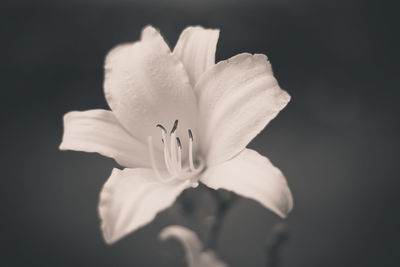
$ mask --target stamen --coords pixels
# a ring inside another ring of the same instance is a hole
[[[170,147],[171,155],[170,159],[171,167],[176,170],[177,163],[177,159],[176,138],[175,133],[172,133],[170,137]]]
[[[164,157],[165,165],[167,170],[171,176],[167,177],[162,177],[157,167],[154,155],[152,144],[152,137],[148,136],[149,152],[150,158],[153,169],[157,178],[163,183],[172,181],[177,179],[182,181],[187,180],[192,187],[197,187],[199,183],[198,182],[198,176],[204,169],[204,162],[199,158],[197,162],[196,160],[197,168],[194,164],[193,155],[193,142],[194,138],[191,129],[188,129],[189,141],[189,159],[187,165],[183,167],[182,158],[182,143],[179,137],[176,136],[176,132],[178,125],[178,120],[175,120],[174,124],[170,132],[170,136],[167,138],[167,131],[165,127],[160,124],[157,124],[156,127],[161,129],[162,141],[164,148]]]
[[[162,141],[164,145],[164,161],[167,169],[170,174],[173,175],[173,171],[170,165],[169,158],[170,158],[169,156],[168,147],[165,141],[164,140],[163,138]]]
[[[182,148],[181,142],[178,136],[176,139],[177,140],[178,148],[181,149],[182,149]]]
[[[178,136],[176,139],[177,140],[178,148],[178,156],[177,160],[178,166],[178,171],[181,171],[182,169],[182,147],[181,142]]]
[[[171,166],[170,157],[167,144],[166,143],[166,132],[167,132],[165,128],[160,124],[158,124],[155,126],[161,129],[162,139],[161,138],[163,145],[164,143],[164,161],[167,169],[170,174],[172,175],[174,174],[173,170]]]
[[[152,166],[153,169],[156,174],[157,178],[161,180],[163,180],[163,179],[160,174],[156,165],[155,159],[154,156],[152,141],[152,136],[148,136],[148,141],[149,151],[150,159]]]
[[[178,120],[175,120],[173,127],[170,133],[171,134],[172,134],[176,131],[178,124]]]
[[[165,134],[167,132],[165,128],[165,126],[164,128],[161,124],[157,124],[156,127],[160,128]]]
[[[157,178],[160,182],[165,183],[169,182],[175,179],[175,176],[167,177],[168,178],[163,178],[159,172],[159,171],[156,164],[154,156],[152,141],[152,136],[148,136],[148,142],[150,159],[152,166],[153,169],[155,173]]]
[[[161,129],[162,140],[161,138],[161,140],[165,146],[165,143],[164,143],[166,140],[166,132],[167,132],[165,128],[160,124],[158,124],[155,126]]]
[[[197,169],[194,167],[193,158],[193,136],[191,131],[190,129],[188,130],[189,136],[189,166],[191,171],[195,171]]]
[[[174,124],[170,133],[170,143],[171,159],[170,163],[171,161],[172,168],[174,168],[176,170],[178,162],[177,163],[176,146],[176,136],[175,132],[177,128],[178,124],[178,120],[175,120]]]
[[[188,129],[189,138],[193,141],[193,135],[191,129]]]

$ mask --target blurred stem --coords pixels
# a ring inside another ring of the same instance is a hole
[[[222,229],[223,221],[228,211],[233,204],[237,198],[235,194],[231,192],[225,191],[220,191],[209,189],[214,198],[217,206],[213,222],[210,229],[205,247],[216,251],[218,247],[218,241],[221,230]]]
[[[288,230],[286,224],[282,222],[277,222],[274,226],[270,236],[269,236],[267,240],[265,249],[266,257],[266,267],[278,267],[280,264],[280,252],[283,246],[287,241],[289,237]]]
[[[196,209],[196,204],[193,199],[192,192],[190,191],[184,190],[180,197],[180,201],[179,203],[183,212],[185,215],[185,217],[189,217],[193,215],[195,213]]]

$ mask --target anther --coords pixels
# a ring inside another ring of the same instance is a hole
[[[191,129],[188,129],[188,133],[189,139],[188,146],[189,152],[188,154],[189,158],[187,162],[189,166],[181,166],[186,162],[182,160],[182,144],[180,138],[175,135],[177,135],[176,131],[178,126],[178,120],[175,120],[172,128],[170,132],[170,136],[168,138],[166,129],[162,124],[157,124],[156,127],[161,129],[161,141],[164,147],[164,160],[165,166],[168,172],[172,176],[168,177],[162,177],[157,167],[156,162],[153,151],[152,142],[152,138],[150,135],[148,138],[149,151],[151,164],[153,168],[157,178],[162,182],[167,182],[171,181],[175,179],[183,180],[190,179],[190,185],[193,187],[197,187],[199,184],[197,180],[197,175],[204,169],[204,165],[200,158],[196,164],[199,166],[195,167],[193,159],[193,134]]]
[[[167,132],[165,128],[165,126],[164,128],[161,124],[157,124],[156,127],[160,128],[162,131],[166,133]]]
[[[173,127],[170,133],[171,134],[175,132],[177,128],[178,124],[178,120],[175,120]]]
[[[178,136],[177,138],[176,138],[179,149],[183,149],[182,148],[181,142]]]
[[[189,139],[190,137],[191,141],[193,141],[193,137],[191,129],[188,129]]]

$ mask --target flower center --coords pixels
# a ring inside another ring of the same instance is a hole
[[[152,138],[151,136],[148,137],[148,141],[150,158],[152,165],[153,169],[156,173],[157,177],[160,181],[165,183],[174,180],[189,180],[192,187],[198,187],[198,174],[204,169],[204,165],[203,161],[199,157],[197,166],[195,166],[195,162],[193,160],[193,135],[191,129],[188,129],[189,141],[189,158],[185,165],[185,163],[182,159],[182,144],[179,137],[176,136],[176,132],[178,125],[178,120],[175,120],[174,124],[171,131],[170,130],[169,136],[165,127],[160,124],[158,124],[155,126],[161,129],[162,140],[164,147],[164,160],[166,169],[169,173],[169,177],[163,177],[160,173],[157,167],[155,160],[153,151]]]

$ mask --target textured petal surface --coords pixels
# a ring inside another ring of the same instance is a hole
[[[257,201],[280,216],[285,217],[291,210],[293,206],[293,201],[291,193],[286,180],[281,171],[277,168],[265,157],[250,149],[246,149],[236,157],[226,162],[208,169],[201,180],[205,184],[211,188],[216,189],[220,188],[235,192],[237,194]]]
[[[203,245],[198,237],[195,232],[182,226],[172,225],[165,228],[160,232],[159,237],[163,240],[174,238],[181,242],[184,248],[185,252],[185,256],[189,267],[226,267],[229,266],[217,258],[217,257],[213,251],[203,251]]]
[[[96,152],[104,156],[114,158],[120,164],[125,167],[144,166],[150,166],[149,160],[148,149],[146,144],[139,141],[130,135],[120,124],[111,111],[97,109],[99,110],[77,111],[68,112],[64,117],[64,131],[62,141],[60,145],[60,150],[72,150],[90,152]],[[161,167],[163,163],[162,154],[157,151],[154,156]]]
[[[102,222],[101,226],[106,243],[111,244],[128,234],[149,223],[154,219],[157,213],[171,206],[183,190],[189,186],[188,182],[177,181],[166,184],[160,182],[156,179],[156,175],[152,169],[146,169],[139,168],[135,169],[123,169],[125,170],[114,169],[109,179],[106,181],[100,194],[99,213]]]
[[[215,56],[219,33],[219,29],[205,29],[199,25],[195,27],[187,27],[181,34],[175,47],[173,52],[183,63],[189,76],[190,81],[193,86],[195,85],[204,71],[215,64]]]
[[[166,127],[171,128],[175,120],[179,119],[178,135],[187,135],[187,128],[195,129],[196,122],[196,99],[183,64],[174,56],[158,31],[149,26],[143,30],[141,40],[137,42],[118,46],[110,51],[105,60],[105,75],[104,88],[107,101],[118,119],[131,134],[140,140],[146,141],[148,136],[152,135],[154,140],[160,140],[160,131],[155,126],[159,123]],[[162,146],[161,141],[153,143],[159,148]],[[180,140],[185,143],[187,138]]]
[[[199,96],[199,115],[201,134],[202,149],[207,159],[209,166],[229,159],[238,154],[286,105],[290,101],[290,96],[280,88],[272,72],[271,66],[266,56],[259,54],[253,55],[245,53],[220,62],[203,74],[195,89]]]

